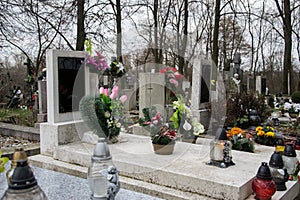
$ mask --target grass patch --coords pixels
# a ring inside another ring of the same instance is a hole
[[[7,109],[1,108],[0,111],[0,122],[9,123],[18,125],[34,127],[34,120],[33,113],[31,110],[13,109]]]

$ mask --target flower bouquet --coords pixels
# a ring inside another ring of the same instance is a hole
[[[257,125],[255,134],[253,136],[255,142],[259,144],[270,146],[274,146],[276,141],[274,130],[274,128],[270,126],[258,126]]]
[[[166,86],[167,95],[166,99],[171,102],[172,102],[175,100],[177,100],[177,96],[181,91],[178,90],[182,87],[178,87],[180,84],[180,82],[184,76],[178,72],[176,68],[174,67],[175,68],[166,67],[166,68],[159,71],[161,73],[165,74]]]
[[[182,136],[182,140],[190,142],[195,143],[196,139],[205,131],[204,126],[199,122],[198,122],[197,118],[193,117],[191,110],[182,100],[182,98],[178,98],[178,101],[174,101],[173,103],[173,107],[175,111],[169,120],[174,123],[173,124],[174,128],[179,129],[179,132]]]
[[[124,95],[118,98],[118,90],[119,90],[118,86],[114,86],[110,91],[110,89],[106,89],[102,87],[99,90],[99,94],[95,95],[84,96],[81,100],[79,105],[79,109],[81,113],[83,119],[89,128],[96,134],[100,137],[106,137],[113,143],[118,142],[117,138],[120,132],[122,123],[123,123],[124,119],[123,105],[128,96]]]
[[[232,149],[237,150],[249,152],[254,152],[254,142],[251,134],[249,133],[247,133],[240,128],[238,127],[234,127],[227,131],[227,136],[230,141],[231,141],[232,145]]]

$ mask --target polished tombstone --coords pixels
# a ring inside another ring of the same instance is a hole
[[[35,178],[32,168],[28,166],[27,160],[20,160],[17,162],[17,166],[14,171],[9,183],[8,188],[5,192],[1,200],[46,200],[48,199],[44,192],[39,186],[36,179]]]
[[[289,176],[286,169],[284,167],[282,156],[280,152],[275,151],[271,156],[269,163],[269,165],[272,177],[276,184],[276,190],[279,191],[283,191],[287,189],[286,184],[285,184],[288,180]]]

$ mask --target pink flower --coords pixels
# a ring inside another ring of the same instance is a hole
[[[95,65],[96,68],[100,70],[104,70],[108,68],[108,63],[107,65],[106,59],[101,53],[96,51],[97,56],[97,60],[94,61],[96,62],[91,64]]]
[[[172,74],[168,74],[168,77],[171,78],[175,78],[175,75],[171,73]]]
[[[103,88],[105,87],[100,87],[99,92],[101,94],[106,94],[104,95],[108,96],[108,89]]]
[[[110,93],[110,98],[113,99],[115,99],[117,97],[117,93],[114,91],[112,91],[111,95]]]
[[[177,88],[178,84],[178,81],[172,78],[173,79],[168,80],[171,81],[169,82],[175,85]]]
[[[99,92],[100,94],[104,93],[104,87],[100,87]]]
[[[174,75],[175,75],[177,80],[178,80],[184,77],[183,75],[178,72],[175,72]]]
[[[112,90],[112,92],[116,92],[114,93],[118,94],[119,87],[115,85]]]
[[[127,99],[127,96],[126,95],[122,95],[120,98],[120,101],[124,104]]]

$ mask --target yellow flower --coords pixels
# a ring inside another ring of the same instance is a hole
[[[241,128],[237,127],[233,127],[230,131],[229,134],[231,135],[235,135],[243,133],[243,130]]]
[[[269,131],[269,132],[266,133],[266,137],[274,137],[275,136],[274,132]]]
[[[265,132],[261,130],[257,132],[257,135],[260,136],[264,136]]]
[[[262,131],[263,127],[259,126],[257,127],[256,128],[256,132]]]

